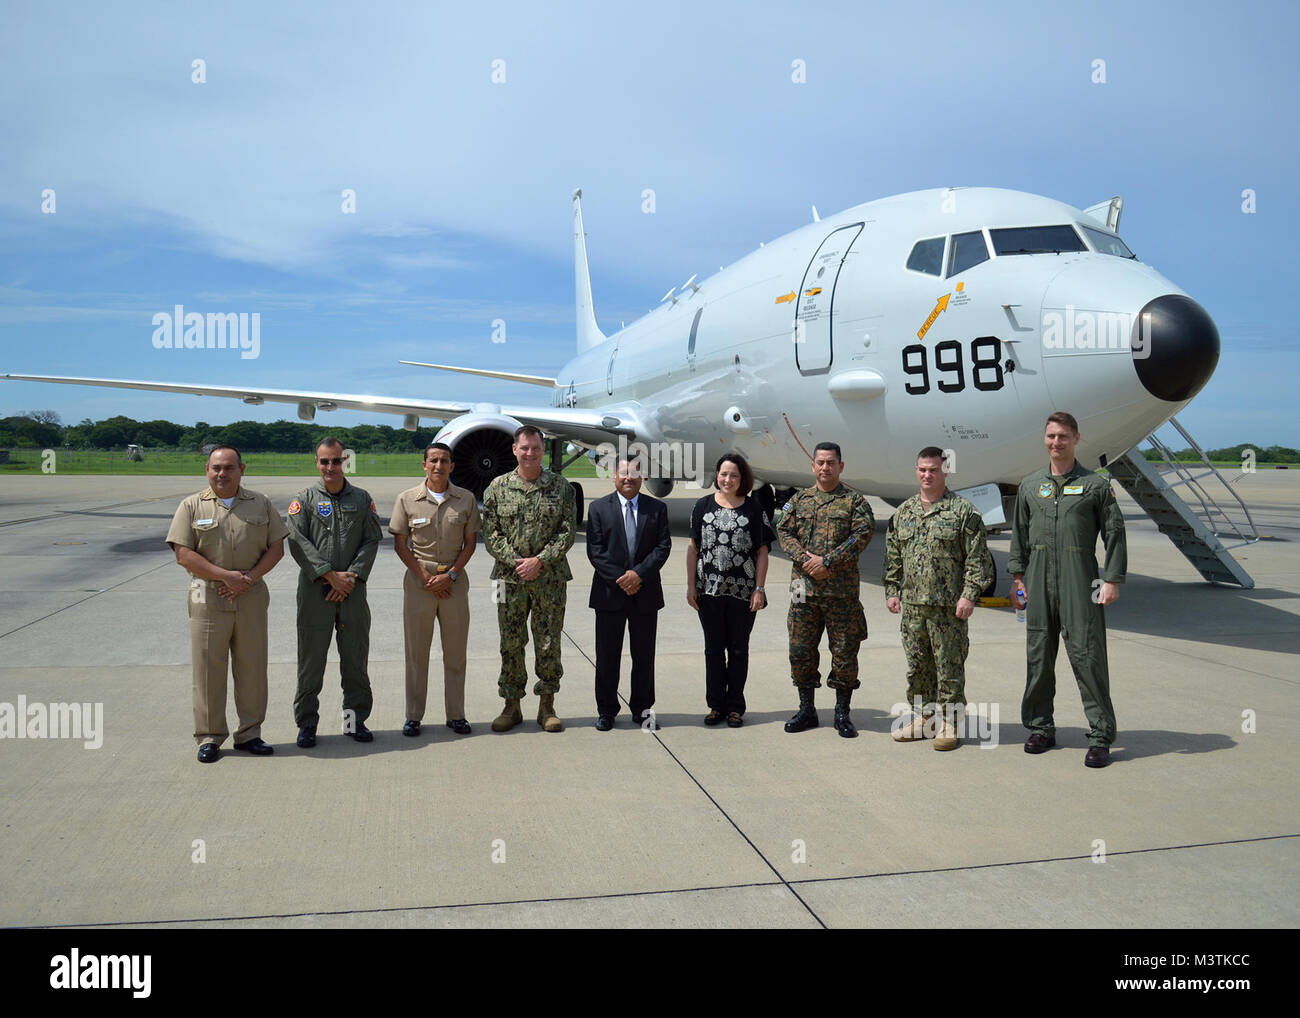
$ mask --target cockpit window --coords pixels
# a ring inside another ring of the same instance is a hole
[[[988,259],[989,255],[982,230],[953,235],[949,261],[948,276],[953,276]]]
[[[946,237],[939,237],[916,242],[906,264],[907,269],[938,276],[942,275],[942,261]]]
[[[1081,224],[1079,224],[1097,252],[1124,258],[1137,258],[1118,236]]]
[[[999,229],[991,229],[990,233],[995,251],[998,256],[1025,254],[1057,253],[1086,251],[1087,249],[1074,229],[1068,225]]]

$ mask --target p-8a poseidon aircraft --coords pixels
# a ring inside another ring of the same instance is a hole
[[[660,497],[686,477],[710,476],[715,457],[731,449],[746,455],[770,505],[775,490],[809,483],[809,456],[817,441],[834,440],[844,449],[845,484],[895,503],[915,492],[915,452],[931,444],[949,451],[950,488],[973,494],[988,523],[998,524],[1020,479],[1044,463],[1043,422],[1053,410],[1068,410],[1080,421],[1079,460],[1091,468],[1110,466],[1189,402],[1211,377],[1219,357],[1219,334],[1209,314],[1183,290],[1132,254],[1117,232],[1122,200],[1115,198],[1084,210],[1038,195],[993,188],[950,188],[914,192],[869,202],[812,222],[763,246],[718,273],[672,288],[656,309],[608,337],[599,329],[594,311],[579,190],[573,194],[578,352],[550,378],[472,367],[402,362],[546,387],[550,402],[497,404],[129,380],[9,374],[5,378],[232,397],[254,405],[270,401],[297,404],[300,419],[337,407],[401,415],[411,431],[422,417],[445,420],[439,439],[454,449],[454,482],[481,494],[489,480],[512,467],[511,434],[521,423],[535,425],[553,440],[553,467],[566,443],[576,453],[622,446],[679,451],[652,461],[648,489]]]

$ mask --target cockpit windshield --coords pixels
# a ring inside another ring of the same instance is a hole
[[[1087,251],[1086,246],[1072,227],[1068,225],[994,229],[989,230],[996,256],[1024,254],[1063,253]]]
[[[1097,252],[1123,258],[1136,259],[1136,257],[1118,236],[1085,225],[1079,224],[1089,239]]]

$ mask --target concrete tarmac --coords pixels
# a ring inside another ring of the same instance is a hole
[[[317,749],[295,747],[295,566],[288,556],[271,574],[270,711],[262,734],[277,753],[258,759],[225,748],[215,765],[198,764],[192,734],[186,575],[162,540],[178,500],[205,485],[203,477],[8,476],[0,479],[0,703],[102,703],[102,746],[87,749],[84,739],[0,738],[0,781],[6,806],[0,843],[0,925],[251,927],[1291,927],[1300,922],[1300,824],[1296,783],[1300,618],[1300,472],[1268,470],[1238,483],[1267,539],[1238,552],[1257,585],[1253,591],[1208,585],[1135,506],[1126,502],[1130,572],[1119,602],[1106,611],[1118,735],[1109,769],[1085,769],[1086,724],[1065,651],[1058,658],[1058,748],[1036,758],[1023,753],[1024,630],[1008,609],[979,609],[972,621],[966,696],[983,710],[988,737],[946,753],[889,739],[893,706],[905,698],[904,655],[880,585],[886,505],[873,499],[879,529],[861,564],[868,626],[854,715],[862,737],[841,740],[830,725],[833,693],[818,691],[822,728],[792,736],[782,730],[798,701],[789,679],[785,622],[789,561],[774,555],[767,584],[771,601],[754,628],[744,728],[706,728],[701,629],[684,596],[685,519],[697,490],[673,494],[674,551],[665,569],[656,663],[660,732],[634,728],[625,709],[612,733],[594,731],[594,617],[586,606],[591,574],[581,533],[571,554],[558,736],[541,732],[531,691],[522,727],[498,736],[488,726],[499,710],[497,628],[484,548],[469,563],[472,612],[467,697],[470,737],[443,727],[437,638],[423,735],[403,738],[402,567],[387,536],[369,585],[375,742],[362,746],[340,734],[337,654],[330,654]],[[284,507],[307,479],[256,477],[256,457],[244,482]],[[397,493],[420,478],[352,478],[374,496],[385,524]],[[990,538],[1005,594],[1008,536]],[[611,490],[607,481],[583,482],[588,500]]]

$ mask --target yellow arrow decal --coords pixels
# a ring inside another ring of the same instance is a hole
[[[795,299],[796,295],[795,291],[790,292],[776,297],[775,302],[776,304],[782,303],[791,302]]]
[[[946,294],[940,298],[920,329],[917,334],[918,339],[923,339],[941,312],[945,310],[948,305],[951,294]]]

